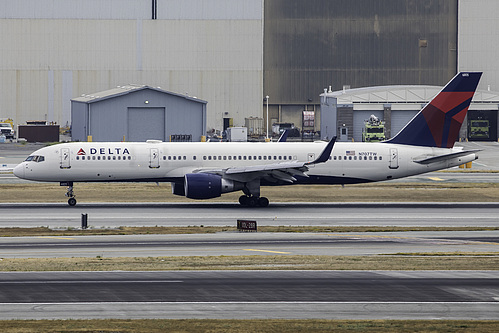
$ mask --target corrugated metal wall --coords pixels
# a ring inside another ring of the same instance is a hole
[[[207,128],[223,129],[223,117],[234,118],[234,126],[244,126],[245,117],[262,116],[263,55],[263,0],[157,0],[157,19],[152,19],[152,0],[1,0],[0,7],[0,118],[11,117],[17,124],[36,119],[55,121],[63,125],[70,121],[70,100],[75,97],[132,83],[160,87],[165,90],[197,97],[207,101]]]
[[[319,93],[326,87],[332,84],[333,90],[340,90],[344,84],[353,87],[399,84],[420,84],[443,85],[456,73],[457,15],[457,0],[321,0],[274,0],[265,2],[264,63],[264,94],[270,95],[273,104],[308,103],[319,103]]]
[[[484,90],[499,91],[499,61],[497,61],[499,50],[499,1],[495,0],[459,0],[459,34],[458,67],[460,71],[482,71],[483,73],[478,88]]]

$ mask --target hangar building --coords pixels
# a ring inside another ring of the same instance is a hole
[[[102,91],[130,82],[157,87],[184,95],[196,96],[209,102],[205,130],[222,130],[225,123],[244,127],[246,118],[256,117],[266,119],[267,95],[270,121],[292,122],[299,127],[318,131],[321,117],[319,93],[329,86],[335,91],[347,85],[353,88],[394,85],[423,85],[442,86],[459,71],[484,71],[479,90],[499,91],[499,62],[495,61],[499,50],[499,0],[489,0],[184,0],[114,0],[100,1],[78,0],[2,0],[0,9],[0,118],[13,118],[16,124],[22,124],[29,120],[45,120],[66,126],[71,121],[71,99],[91,92]]]
[[[179,95],[156,88],[145,86],[128,85],[109,90],[82,96],[71,100],[72,141],[87,141],[87,137],[91,136],[93,141],[144,141],[153,139],[164,141],[200,141],[205,132],[206,124],[206,101],[183,95]]]
[[[385,123],[385,138],[391,138],[401,130],[416,114],[430,100],[443,88],[439,86],[433,86],[417,85],[415,86],[382,86],[342,90],[333,92],[332,91],[321,93],[321,135],[323,139],[332,137],[337,135],[340,141],[362,141],[362,132],[365,120],[369,119],[370,115],[374,115]],[[498,137],[498,126],[499,92],[477,90],[470,106],[465,122],[461,128],[460,139],[468,140],[496,141]],[[475,138],[472,134],[474,127],[480,127],[483,133]],[[480,121],[482,126],[475,126],[475,121]]]

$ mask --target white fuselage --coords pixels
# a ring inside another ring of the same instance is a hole
[[[302,143],[283,142],[277,143],[170,143],[158,142],[136,143],[91,142],[89,143],[65,143],[43,148],[33,153],[28,159],[17,166],[14,171],[15,175],[21,178],[39,181],[67,182],[162,181],[170,182],[181,181],[186,174],[207,170],[293,162],[314,161],[326,146],[326,142]],[[428,157],[449,154],[460,150],[456,148],[451,149],[423,147],[385,143],[366,143],[336,142],[327,162],[309,166],[308,178],[302,177],[295,183],[334,184],[344,184],[380,181],[404,177],[447,168],[463,164],[477,159],[474,153],[424,165],[414,162]]]

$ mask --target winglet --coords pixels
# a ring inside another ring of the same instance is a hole
[[[309,162],[305,163],[305,165],[316,164],[323,163],[329,160],[333,147],[337,138],[336,136],[331,139],[331,140],[324,149],[320,155],[316,160]]]
[[[280,137],[279,136],[278,142],[286,142],[288,136],[289,130],[287,129],[285,130],[284,130]]]

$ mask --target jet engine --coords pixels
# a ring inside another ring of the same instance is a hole
[[[221,196],[221,194],[235,191],[242,190],[244,185],[243,183],[225,179],[219,175],[203,173],[195,173],[191,174],[186,174],[184,186],[185,190],[185,197],[193,199],[208,199]]]

